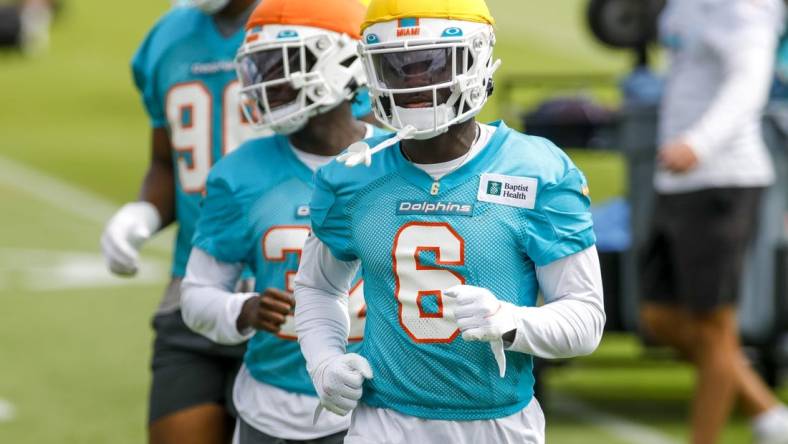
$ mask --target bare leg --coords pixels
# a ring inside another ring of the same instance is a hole
[[[149,444],[227,444],[231,442],[234,423],[223,407],[215,404],[205,404],[197,406],[169,415],[154,422],[149,427]]]
[[[641,312],[642,323],[647,333],[659,342],[677,350],[683,358],[693,363],[697,371],[697,386],[692,409],[693,443],[713,443],[718,437],[729,415],[733,402],[738,398],[745,414],[752,419],[778,406],[779,402],[759,376],[751,367],[742,352],[738,336],[738,329],[734,307],[723,308],[704,316],[693,316],[679,307],[646,304]]]
[[[695,317],[696,333],[693,354],[697,371],[696,389],[692,407],[692,442],[696,444],[712,444],[716,442],[730,414],[736,399],[737,391],[736,370],[740,362],[740,351],[738,345],[735,312],[733,308],[723,308],[706,315]]]
[[[659,343],[670,347],[676,350],[686,360],[691,362],[695,360],[692,355],[693,348],[692,345],[695,334],[694,326],[685,310],[677,306],[659,305],[646,303],[641,310],[641,324],[648,335]]]
[[[778,405],[779,401],[762,379],[753,369],[745,357],[740,352],[740,358],[736,367],[736,378],[740,403],[742,409],[745,415],[752,418],[765,412]]]

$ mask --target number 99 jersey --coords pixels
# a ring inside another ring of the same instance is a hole
[[[183,276],[207,176],[212,165],[252,135],[252,129],[245,121],[240,107],[239,88],[233,61],[244,36],[243,25],[231,36],[223,36],[217,28],[212,17],[193,7],[175,7],[159,20],[146,37],[133,58],[132,67],[135,83],[141,94],[153,128],[167,128],[171,142],[176,187],[175,208],[179,226],[172,272],[174,276]]]
[[[535,268],[591,247],[595,242],[585,179],[564,153],[545,139],[523,135],[499,123],[490,141],[473,159],[441,180],[438,188],[431,177],[405,159],[398,145],[374,155],[371,167],[349,168],[334,162],[318,171],[311,209],[313,233],[341,260],[360,260],[363,269],[367,315],[362,353],[372,366],[374,378],[365,382],[362,401],[371,406],[392,409],[409,416],[443,420],[471,420],[501,418],[524,409],[533,396],[532,356],[508,351],[506,378],[501,378],[488,343],[463,341],[453,318],[453,301],[441,292],[455,285],[465,284],[488,288],[499,298],[520,306],[535,306],[538,289]],[[369,146],[376,146],[384,138],[371,139]]]

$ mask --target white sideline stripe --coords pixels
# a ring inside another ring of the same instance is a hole
[[[14,405],[4,399],[0,399],[0,423],[13,421],[16,415],[14,414],[16,413]]]
[[[166,264],[161,261],[149,260],[141,260],[140,273],[133,279],[121,278],[108,273],[102,256],[94,252],[41,250],[12,248],[0,248],[0,290],[16,288],[16,284],[29,291],[57,291],[67,289],[101,288],[118,286],[147,285],[164,282],[168,276]]]
[[[556,395],[556,400],[553,405],[554,408],[584,421],[618,439],[635,444],[681,444],[679,441],[655,429],[609,413],[601,411],[577,399]]]
[[[58,209],[82,219],[103,226],[115,212],[118,208],[117,204],[90,191],[3,156],[0,156],[0,183],[23,191],[33,197]],[[166,236],[161,234],[146,244],[144,248],[154,249],[161,252],[171,252],[172,236],[169,232]],[[96,245],[98,245],[100,232],[97,230]]]

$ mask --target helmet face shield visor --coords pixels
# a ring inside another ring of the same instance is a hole
[[[241,89],[242,109],[253,128],[270,130],[285,135],[301,129],[311,117],[328,111],[352,97],[357,88],[366,84],[362,63],[358,55],[358,41],[332,31],[308,26],[269,24],[250,28],[234,62]]]
[[[374,80],[380,90],[388,92],[395,105],[408,108],[424,108],[437,106],[447,103],[452,93],[452,87],[458,75],[466,73],[469,67],[470,58],[466,49],[459,47],[440,47],[417,50],[384,51],[370,54]]]
[[[285,108],[290,109],[299,99],[299,90],[295,88],[291,81],[291,75],[296,72],[307,73],[315,66],[316,58],[310,51],[303,47],[291,47],[283,46],[278,48],[256,51],[239,56],[236,62],[239,77],[242,87],[243,107],[248,119],[259,126],[272,123],[267,121],[277,116],[276,111]],[[269,119],[263,117],[269,115]]]
[[[439,85],[450,82],[453,76],[453,53],[452,48],[437,48],[412,51],[391,52],[372,55],[372,61],[375,67],[378,82],[385,88],[392,89],[405,89]]]
[[[314,63],[314,57],[311,57],[311,63],[304,67],[301,62],[301,53],[300,48],[292,47],[278,48],[258,51],[240,56],[238,60],[238,68],[241,81],[244,86],[249,86],[260,83],[284,79],[289,72],[300,71],[304,72],[304,68],[308,71]]]

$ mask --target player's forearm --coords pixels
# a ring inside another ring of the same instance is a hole
[[[238,264],[229,264],[218,261],[202,250],[194,248],[191,253],[184,280],[181,286],[181,309],[184,322],[194,331],[217,343],[229,345],[242,343],[254,334],[254,330],[239,332],[236,326],[237,320],[245,301],[255,295],[247,293],[236,293],[232,291],[241,273],[242,266]]]
[[[151,203],[157,210],[160,216],[162,229],[175,221],[175,183],[174,166],[172,162],[170,141],[168,133],[162,128],[153,129],[151,163],[144,177],[139,195],[139,200]]]
[[[521,352],[544,358],[564,358],[589,354],[595,350],[602,337],[605,320],[602,283],[597,251],[593,247],[562,259],[537,270],[537,275],[546,303],[540,307],[519,307],[516,314],[517,329],[514,340],[507,349]]]
[[[295,281],[295,297],[296,303],[295,316],[296,328],[302,352],[307,362],[307,368],[312,371],[325,360],[336,355],[345,353],[349,328],[348,303],[348,293],[351,287],[351,282],[358,269],[358,262],[341,262],[333,256],[327,247],[312,235],[305,244],[300,265]]]
[[[295,296],[296,304],[295,315],[296,329],[301,350],[307,362],[307,369],[311,372],[327,359],[334,356],[344,354],[346,350],[349,327],[349,318],[347,312],[347,296],[343,297],[332,296],[320,290],[296,284]]]
[[[161,219],[161,229],[174,222],[175,218],[174,213],[174,178],[172,170],[157,164],[152,164],[149,168],[143,180],[139,196],[139,200],[151,203],[155,207],[159,214]]]
[[[547,359],[566,358],[590,354],[596,349],[601,339],[605,320],[604,310],[600,310],[598,306],[584,301],[574,300],[564,300],[540,307],[524,307],[518,312],[517,319],[518,325],[514,340],[507,350],[516,351]]]

